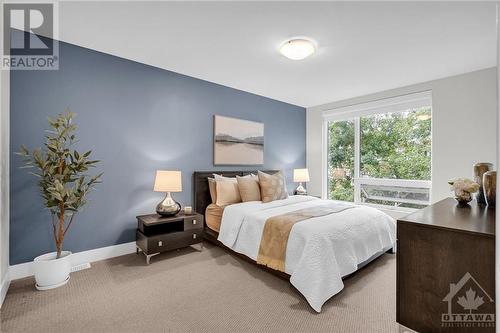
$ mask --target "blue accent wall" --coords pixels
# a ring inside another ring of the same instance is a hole
[[[284,169],[291,190],[293,185],[291,181],[293,168],[305,167],[306,116],[303,108],[117,57],[65,43],[60,43],[60,69],[56,71],[11,71],[10,149],[12,153],[18,151],[22,143],[30,148],[41,147],[44,142],[44,130],[48,128],[47,117],[57,115],[68,107],[77,114],[76,119],[80,150],[93,149],[93,158],[102,160],[96,171],[104,171],[103,182],[89,196],[89,203],[76,218],[65,240],[64,249],[76,252],[128,242],[135,240],[136,215],[152,213],[164,194],[152,192],[156,169],[177,169],[183,172],[183,192],[174,195],[184,205],[192,205],[192,172],[198,170],[256,169],[258,167],[214,167],[213,162],[213,118],[215,114],[257,121],[265,123],[265,169]],[[38,255],[55,250],[50,224],[50,214],[43,206],[36,185],[37,179],[21,168],[21,159],[14,154],[11,158],[10,174],[10,265],[31,261]]]

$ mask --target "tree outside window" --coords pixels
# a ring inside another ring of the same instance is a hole
[[[431,180],[431,106],[395,112],[384,113],[358,117],[354,119],[328,122],[328,199],[352,201],[412,208],[421,208],[429,199],[429,188],[419,188],[415,185],[403,185],[395,181],[393,185],[390,180],[404,180],[427,181]],[[355,139],[359,134],[359,166],[355,162]],[[370,184],[366,179],[379,179],[384,181],[376,184]],[[359,168],[359,178],[355,179],[355,168]],[[356,181],[359,185],[358,196],[356,201]]]

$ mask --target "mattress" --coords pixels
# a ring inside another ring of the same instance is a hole
[[[396,238],[396,225],[394,219],[380,211],[370,207],[353,205],[352,209],[343,210],[337,213],[312,218],[293,224],[287,243],[285,265],[285,273],[290,274],[290,281],[304,296],[314,310],[320,312],[323,304],[331,297],[341,291],[344,287],[342,277],[350,274],[357,270],[360,265],[377,254],[393,246]],[[292,196],[287,199],[278,200],[267,203],[253,201],[229,205],[225,207],[218,238],[220,242],[234,251],[245,255],[253,260],[257,259],[264,227],[267,220],[271,217],[332,203],[309,196]]]
[[[223,214],[224,208],[223,206],[219,206],[215,204],[211,203],[206,209],[205,214],[205,224],[211,229],[217,232],[219,232]]]

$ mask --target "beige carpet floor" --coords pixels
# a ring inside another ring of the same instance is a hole
[[[33,277],[15,281],[11,285],[1,311],[1,332],[385,332],[398,332],[395,320],[395,255],[385,254],[346,280],[344,290],[332,298],[324,305],[322,313],[318,314],[313,311],[302,296],[285,280],[266,272],[218,247],[208,245],[203,252],[188,248],[153,257],[151,266],[146,265],[143,255],[133,254],[93,263],[92,268],[74,273],[66,286],[50,291],[35,291]]]

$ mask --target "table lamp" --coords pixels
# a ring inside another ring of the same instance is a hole
[[[175,171],[157,170],[155,179],[154,188],[154,192],[166,192],[166,196],[156,207],[156,211],[158,215],[165,216],[173,216],[177,214],[181,209],[181,205],[172,198],[171,192],[182,192],[182,180],[181,171]]]
[[[309,182],[310,179],[308,169],[304,168],[306,169],[294,169],[293,174],[293,181],[297,183],[298,181],[299,185],[294,192],[294,194],[301,195],[307,195],[307,193],[306,189],[302,186],[302,182]]]

